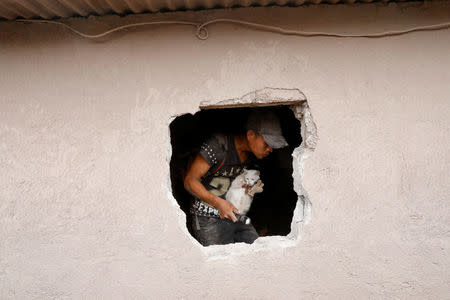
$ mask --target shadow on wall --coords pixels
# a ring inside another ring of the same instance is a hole
[[[293,188],[293,179],[292,156],[293,150],[301,144],[300,122],[296,118],[289,106],[273,106],[269,108],[279,116],[283,133],[290,146],[278,149],[266,158],[257,162],[261,172],[261,178],[264,183],[264,192],[256,194],[248,215],[251,219],[254,226],[260,236],[281,235],[285,236],[290,233],[293,214],[298,198]],[[238,108],[202,110],[194,115],[186,114],[176,118],[170,125],[170,130],[172,150],[172,155],[170,163],[170,170],[173,195],[182,209],[187,215],[187,224],[190,224],[189,208],[192,197],[184,188],[183,179],[189,164],[200,149],[201,144],[211,133],[220,132],[228,134],[235,134],[245,132],[245,124],[249,113],[258,108]]]

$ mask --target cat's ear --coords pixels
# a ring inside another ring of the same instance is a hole
[[[256,175],[259,176],[260,175],[260,171],[258,170],[256,170]]]
[[[243,170],[243,174],[247,174],[248,172],[248,171],[245,167]]]

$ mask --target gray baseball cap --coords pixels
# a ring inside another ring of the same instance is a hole
[[[267,110],[262,110],[260,111],[253,111],[248,118],[247,123],[246,130],[252,130],[263,137],[264,141],[271,147],[275,149],[282,148],[289,145],[288,144],[282,134],[279,118],[272,112]]]

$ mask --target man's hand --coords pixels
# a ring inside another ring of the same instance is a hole
[[[237,219],[234,213],[239,213],[238,209],[235,207],[229,202],[219,197],[220,201],[218,201],[217,209],[219,210],[221,220],[222,219],[229,219],[236,223]]]
[[[199,154],[197,154],[196,158],[188,170],[184,182],[185,187],[187,191],[196,196],[206,203],[218,209],[220,214],[220,218],[225,219],[229,219],[236,223],[237,219],[234,213],[240,213],[231,203],[208,191],[201,182],[201,177],[206,174],[210,167],[207,161]]]

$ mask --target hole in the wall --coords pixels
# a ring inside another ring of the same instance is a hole
[[[316,137],[315,127],[310,117],[309,110],[305,99],[296,100],[279,98],[274,101],[266,101],[256,91],[254,100],[249,101],[226,101],[220,105],[207,105],[201,110],[193,115],[185,114],[177,117],[170,123],[170,131],[172,150],[172,156],[170,162],[171,186],[173,195],[186,216],[186,227],[192,232],[189,208],[193,197],[184,189],[183,177],[188,167],[189,162],[198,151],[202,142],[214,132],[220,132],[228,134],[235,134],[245,131],[245,123],[250,112],[259,109],[258,106],[264,106],[274,112],[279,117],[284,135],[290,146],[276,150],[266,158],[257,162],[261,172],[261,178],[264,183],[264,192],[255,196],[250,210],[247,215],[251,218],[252,222],[260,237],[269,236],[287,236],[292,239],[298,238],[299,228],[306,220],[309,215],[309,200],[301,185],[302,170],[301,161],[305,158],[307,150],[314,150]],[[282,89],[274,89],[284,94]],[[311,144],[311,136],[315,142]]]

